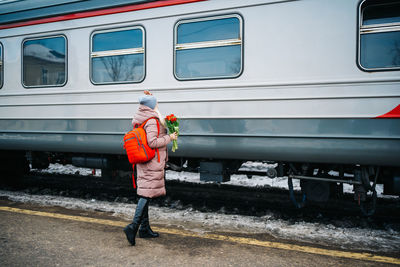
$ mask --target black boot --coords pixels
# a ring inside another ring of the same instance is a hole
[[[142,238],[154,238],[159,237],[159,234],[155,232],[153,232],[151,228],[150,228],[148,212],[148,204],[147,204],[143,212],[143,218],[140,226],[139,233],[139,237]]]
[[[130,245],[135,246],[135,238],[139,228],[139,225],[132,223],[128,225],[122,230],[125,232],[127,239],[130,244]]]
[[[133,220],[133,222],[125,227],[123,230],[126,235],[127,239],[132,246],[136,245],[135,244],[135,238],[138,231],[140,225],[143,219],[143,216],[145,208],[148,204],[148,199],[144,198],[141,197],[138,202]]]

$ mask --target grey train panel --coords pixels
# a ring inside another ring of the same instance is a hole
[[[229,119],[195,119],[181,121],[181,136],[179,140],[180,148],[171,156],[237,159],[311,162],[400,166],[400,125],[397,120],[385,119],[247,119],[243,120]],[[97,153],[123,154],[122,141],[123,133],[130,129],[130,120],[102,120],[0,120],[0,129],[8,129],[0,131],[0,146],[4,149],[13,149]]]
[[[339,119],[335,118],[331,119],[316,119],[182,119],[180,127],[181,136],[204,136],[249,137],[287,137],[316,138],[367,139],[391,139],[400,141],[400,124],[398,120],[392,119]],[[122,134],[131,128],[131,119],[0,119],[0,133],[5,133],[9,132],[18,133],[54,133],[58,132],[65,133],[100,134]]]

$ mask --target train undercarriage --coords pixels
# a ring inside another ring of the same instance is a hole
[[[376,184],[384,184],[383,194],[400,196],[400,168],[396,167],[324,164],[313,163],[285,162],[267,162],[269,167],[260,171],[242,170],[241,166],[246,161],[236,160],[225,160],[170,158],[167,167],[175,171],[199,172],[201,181],[225,182],[229,181],[232,174],[243,174],[250,178],[255,175],[264,176],[268,179],[273,179],[279,177],[287,177],[289,197],[296,208],[303,209],[310,203],[316,202],[321,203],[343,196],[343,184],[349,184],[353,186],[354,198],[355,203],[359,206],[362,214],[369,217],[375,213],[377,197]],[[77,167],[83,167],[97,169],[102,169],[102,178],[111,179],[117,175],[119,170],[126,171],[132,171],[132,167],[124,155],[108,155],[40,152],[0,151],[0,169],[3,179],[9,182],[17,182],[18,178],[29,172],[30,168],[37,169],[46,169],[50,163],[71,164]],[[294,178],[300,180],[301,193],[295,191],[293,185]]]

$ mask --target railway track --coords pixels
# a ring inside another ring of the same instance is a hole
[[[342,195],[340,199],[333,199],[325,203],[308,203],[306,207],[301,209],[295,208],[289,198],[288,190],[273,188],[255,188],[212,183],[200,184],[166,180],[167,196],[155,199],[152,205],[165,206],[177,209],[184,209],[191,208],[205,212],[220,212],[230,214],[261,216],[268,215],[278,219],[283,219],[295,222],[299,220],[310,222],[316,222],[348,227],[370,227],[376,229],[385,229],[389,224],[392,229],[400,229],[400,199],[377,199],[377,213],[371,217],[365,217],[361,215],[359,208],[354,201],[352,195],[346,194]],[[45,174],[32,171],[13,185],[1,183],[1,189],[5,190],[18,191],[34,194],[44,194],[65,196],[69,197],[133,203],[138,200],[129,178],[123,179],[106,180],[99,177],[75,175]]]

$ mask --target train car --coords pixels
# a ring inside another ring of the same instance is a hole
[[[201,173],[214,172],[225,180],[226,173],[235,172],[247,159],[276,163],[276,168],[267,172],[270,177],[288,175],[289,185],[292,179],[302,179],[302,188],[308,199],[326,198],[329,194],[328,181],[335,185],[345,182],[354,184],[355,198],[363,203],[367,191],[375,191],[375,183],[384,183],[385,193],[400,195],[400,2],[392,0],[249,0],[245,1],[195,0],[136,1],[119,0],[111,3],[101,0],[21,1],[0,1],[0,87],[0,146],[3,169],[13,165],[23,168],[27,151],[33,165],[38,166],[48,159],[63,159],[81,166],[109,168],[117,168],[124,159],[122,137],[131,127],[130,121],[138,106],[138,98],[146,89],[154,93],[164,114],[174,113],[181,118],[179,149],[170,155],[173,163],[188,162],[192,166],[201,162]],[[332,177],[332,170],[340,174]]]

